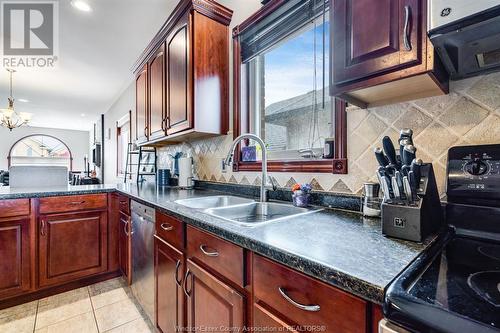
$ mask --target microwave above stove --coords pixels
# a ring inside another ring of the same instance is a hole
[[[496,0],[458,0],[454,1],[444,0],[429,0],[428,13],[428,35],[445,67],[449,73],[451,79],[455,80],[492,72],[500,71],[500,2]]]

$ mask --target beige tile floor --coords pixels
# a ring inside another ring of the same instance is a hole
[[[117,278],[96,284],[6,309],[0,311],[0,333],[96,333],[100,332],[119,333],[150,333],[154,332],[153,326],[137,303],[123,279]]]

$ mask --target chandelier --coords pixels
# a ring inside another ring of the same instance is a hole
[[[25,125],[31,120],[31,114],[24,112],[17,113],[14,109],[14,100],[12,90],[12,77],[15,70],[11,69],[6,69],[10,74],[10,96],[8,99],[8,107],[4,109],[0,109],[0,125],[7,128],[11,131],[15,128]]]

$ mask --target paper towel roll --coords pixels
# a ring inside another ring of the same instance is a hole
[[[193,186],[192,165],[192,157],[184,157],[179,159],[179,184],[177,184],[181,187],[191,187]]]

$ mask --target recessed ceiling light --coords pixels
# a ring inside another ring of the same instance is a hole
[[[87,116],[83,113],[81,113],[81,117],[84,117]]]
[[[19,99],[18,100],[18,101],[24,103],[28,103],[29,101],[29,100],[21,98]]]
[[[72,6],[81,11],[88,12],[92,11],[92,9],[88,3],[86,1],[82,0],[71,0],[71,2]]]

